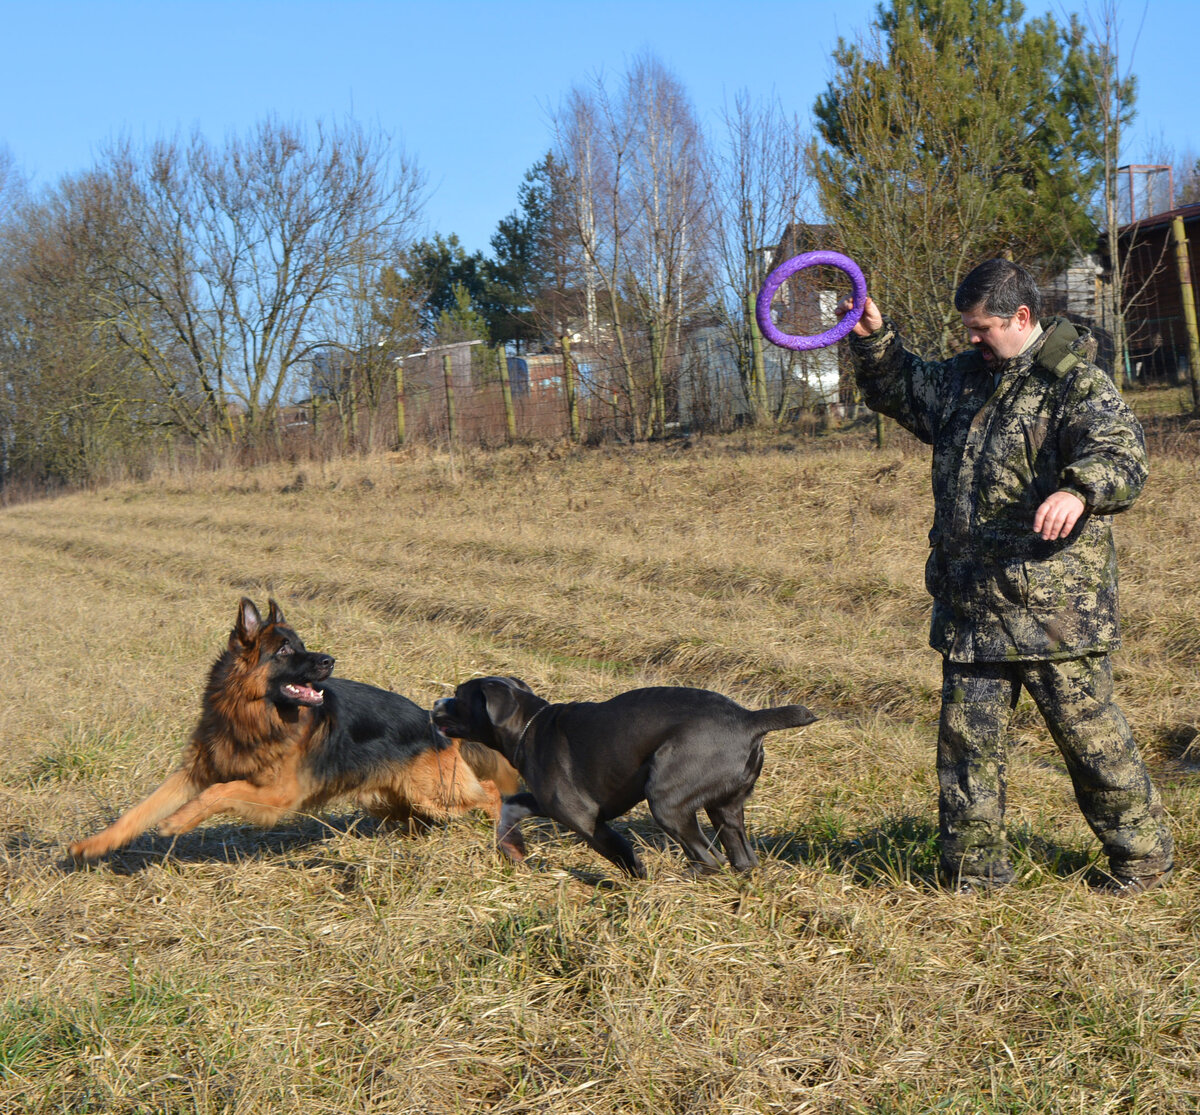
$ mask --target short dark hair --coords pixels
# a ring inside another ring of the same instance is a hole
[[[1039,322],[1042,299],[1036,281],[1031,273],[1019,264],[1003,258],[995,258],[978,265],[963,280],[955,293],[955,307],[960,313],[979,309],[990,316],[1012,318],[1022,304],[1029,308],[1032,321]]]

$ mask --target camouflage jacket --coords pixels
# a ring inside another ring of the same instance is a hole
[[[973,349],[942,362],[924,360],[905,350],[891,322],[868,338],[850,336],[859,387],[869,407],[892,417],[933,448],[932,478],[935,508],[925,583],[934,600],[930,644],[953,661],[1044,660],[1106,652],[1119,645],[1117,567],[1111,528],[1111,515],[1132,505],[1148,476],[1143,430],[1107,375],[1093,363],[1094,344],[1089,333],[1063,319],[1052,319],[1027,351],[1005,362],[998,381]],[[1053,491],[1066,489],[1082,498],[1087,509],[1068,538],[1045,542],[1031,529],[1037,508]]]

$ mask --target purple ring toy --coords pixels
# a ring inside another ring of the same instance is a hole
[[[845,255],[834,251],[819,250],[800,254],[786,261],[770,273],[756,300],[756,318],[762,334],[775,345],[798,351],[804,351],[826,347],[835,344],[848,334],[861,317],[867,296],[866,283],[862,271],[854,261]],[[770,314],[771,303],[778,288],[791,276],[800,270],[819,265],[833,266],[843,271],[850,278],[853,289],[853,307],[832,328],[818,335],[800,336],[783,333],[772,322]]]

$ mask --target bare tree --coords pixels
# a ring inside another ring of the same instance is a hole
[[[1181,206],[1200,203],[1200,159],[1192,148],[1188,148],[1174,161],[1174,196],[1175,204]]]
[[[93,250],[98,238],[118,239],[122,217],[119,204],[101,179],[86,175],[64,181],[43,197],[19,204],[0,225],[0,484],[14,477],[39,486],[87,483],[102,474],[135,472],[152,454],[170,417],[166,400],[114,336],[94,324],[109,301],[102,268]]]
[[[678,79],[653,57],[645,56],[636,61],[627,76],[627,109],[638,126],[630,181],[632,209],[637,215],[630,243],[626,281],[633,302],[646,329],[650,364],[651,430],[662,436],[666,419],[666,383],[668,354],[678,353],[682,326],[692,311],[707,301],[711,288],[708,253],[711,234],[711,215],[704,139],[690,101]]]
[[[197,437],[211,437],[215,426],[233,437],[239,430],[229,401],[236,403],[243,435],[256,440],[270,429],[296,368],[305,364],[315,349],[334,340],[322,330],[322,308],[359,285],[362,275],[387,263],[419,211],[423,187],[420,172],[401,155],[394,167],[384,140],[353,125],[317,129],[312,135],[273,119],[258,125],[248,137],[216,147],[197,134],[188,144],[161,141],[144,159],[126,143],[109,151],[102,169],[127,203],[135,251],[105,255],[118,280],[110,284],[115,298],[105,322],[174,398],[192,398],[194,404],[178,407],[181,424]]]
[[[1145,294],[1155,275],[1169,263],[1165,238],[1162,256],[1147,269],[1143,281],[1131,290],[1128,250],[1134,245],[1128,243],[1123,255],[1120,231],[1123,219],[1119,204],[1121,193],[1119,166],[1124,128],[1133,120],[1136,82],[1131,66],[1120,57],[1121,26],[1116,0],[1104,0],[1088,26],[1094,45],[1083,77],[1090,85],[1098,107],[1098,126],[1102,171],[1096,206],[1106,254],[1109,262],[1109,278],[1102,291],[1102,321],[1112,334],[1114,354],[1113,378],[1120,389],[1129,372],[1129,311]]]
[[[26,184],[9,147],[0,144],[0,225],[6,224],[12,217],[18,204],[25,196]]]
[[[636,436],[639,430],[639,398],[621,291],[626,239],[631,223],[626,207],[625,182],[633,141],[633,125],[612,101],[602,79],[597,77],[588,89],[573,88],[555,122],[558,161],[566,168],[565,180],[572,199],[571,211],[584,260],[584,282],[588,337],[598,347],[611,337],[621,369],[631,429]],[[607,309],[605,329],[601,330],[599,304],[603,298]]]
[[[634,434],[661,433],[666,421],[668,356],[678,349],[682,323],[709,295],[707,262],[710,228],[703,137],[692,106],[677,78],[652,56],[642,56],[627,70],[618,95],[611,96],[602,77],[587,90],[573,89],[557,121],[558,157],[566,167],[575,203],[576,230],[596,292],[606,301],[609,322],[623,369]]]
[[[756,421],[767,421],[771,414],[762,338],[755,317],[755,299],[765,280],[769,262],[768,249],[800,216],[806,187],[806,136],[795,118],[786,116],[777,100],[755,103],[742,91],[725,112],[722,142],[712,145],[710,178],[714,183],[714,235],[719,293],[716,305],[736,355],[741,380]],[[775,417],[787,406],[785,392],[776,400]]]

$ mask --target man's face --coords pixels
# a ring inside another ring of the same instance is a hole
[[[978,350],[985,363],[1007,360],[1021,351],[1032,329],[1029,308],[1021,305],[1014,316],[1005,318],[989,315],[979,307],[960,313],[970,343]]]

